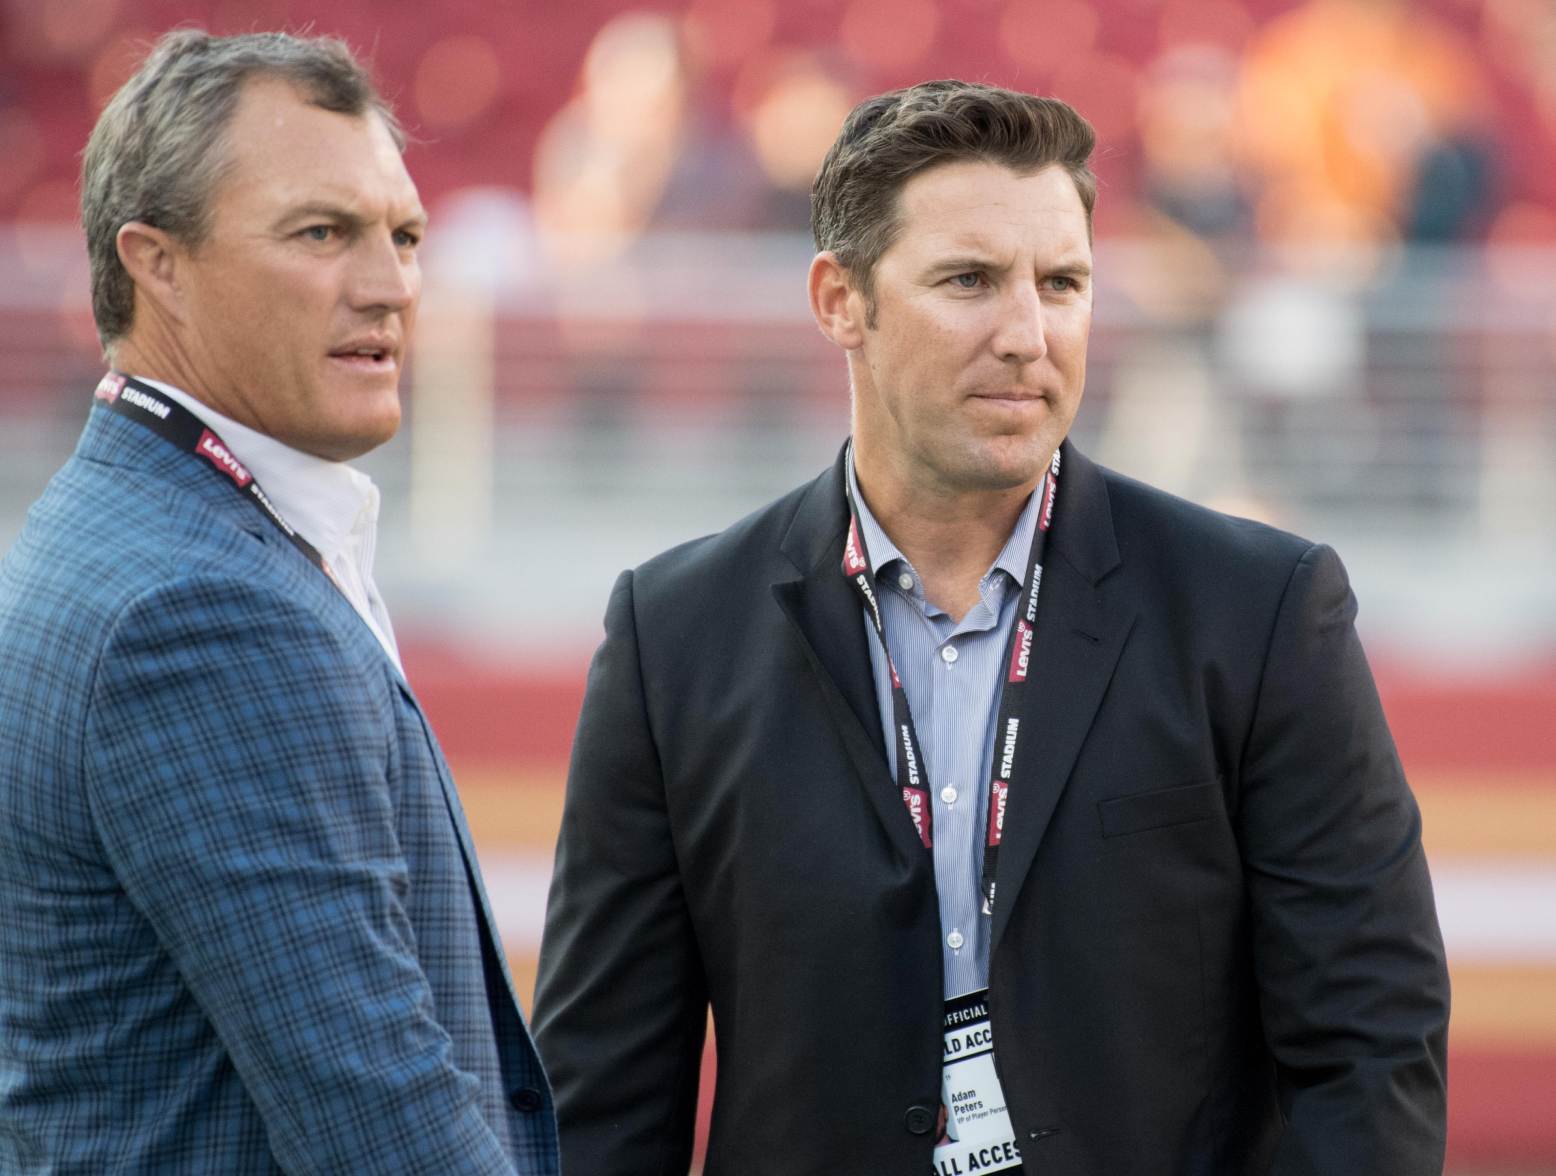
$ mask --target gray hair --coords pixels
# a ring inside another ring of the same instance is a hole
[[[402,151],[406,139],[392,111],[344,41],[267,32],[215,38],[198,29],[181,29],[162,36],[138,71],[115,94],[96,123],[83,155],[81,208],[91,271],[92,307],[99,335],[107,352],[132,327],[135,286],[118,257],[117,236],[122,225],[136,220],[160,228],[189,245],[198,245],[208,231],[210,196],[231,162],[225,137],[245,81],[257,76],[281,79],[296,87],[309,102],[325,110],[356,116],[377,113]]]

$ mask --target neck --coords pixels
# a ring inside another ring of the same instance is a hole
[[[153,302],[137,300],[131,329],[115,341],[110,360],[115,369],[125,374],[159,381],[175,387],[224,416],[270,436],[271,432],[236,391],[240,386],[227,366],[215,362],[200,340],[185,325],[168,317]]]
[[[1034,487],[1028,484],[1006,489],[948,491],[894,476],[868,459],[855,448],[855,467],[860,489],[878,523],[918,573],[927,599],[958,621],[980,600],[979,582],[1004,547]]]
[[[181,361],[181,352],[160,336],[154,325],[137,323],[137,329],[115,343],[110,360],[112,368],[126,374],[159,381],[180,389],[204,403],[210,402],[203,393],[189,363]]]

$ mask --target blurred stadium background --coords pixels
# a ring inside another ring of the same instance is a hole
[[[75,209],[77,157],[98,110],[158,32],[185,22],[223,33],[284,26],[339,34],[366,53],[417,139],[408,159],[433,216],[420,342],[408,383],[408,427],[364,465],[385,491],[378,578],[396,618],[410,678],[430,709],[457,772],[521,989],[528,998],[571,732],[614,573],[675,542],[722,527],[829,462],[847,428],[843,365],[810,323],[803,294],[809,178],[847,108],[865,94],[928,77],[958,75],[1062,95],[1100,131],[1099,277],[1092,371],[1078,438],[1093,456],[1180,493],[1332,542],[1346,559],[1362,603],[1361,626],[1420,803],[1455,983],[1450,1172],[1556,1174],[1556,148],[1556,5],[1548,0],[668,0],[656,3],[349,0],[0,0],[0,547],[73,443],[99,370]]]

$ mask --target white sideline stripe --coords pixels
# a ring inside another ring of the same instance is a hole
[[[1538,859],[1524,861],[1458,858],[1434,863],[1432,867],[1439,917],[1450,959],[1458,962],[1556,964],[1556,860]],[[539,946],[551,871],[551,855],[534,853],[488,854],[481,862],[482,871],[505,946],[509,952],[534,952]]]
[[[503,945],[508,953],[533,953],[539,949],[552,868],[552,855],[537,853],[509,853],[500,855],[488,854],[480,857],[480,868]]]
[[[1508,860],[1452,859],[1433,864],[1432,873],[1440,922],[1450,959],[1503,963],[1556,963],[1556,862],[1548,859]]]

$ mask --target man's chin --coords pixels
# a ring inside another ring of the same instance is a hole
[[[979,452],[969,455],[956,479],[969,490],[1000,493],[1033,488],[1041,479],[1052,459],[1053,448],[1025,443],[1018,446],[1003,446],[996,444],[981,446]]]
[[[295,442],[293,446],[328,461],[347,462],[361,457],[386,443],[394,437],[400,424],[400,416],[397,411],[393,417],[362,423],[335,431],[319,431]]]

